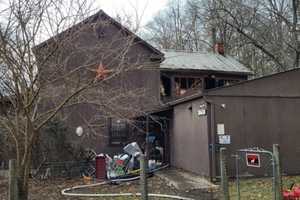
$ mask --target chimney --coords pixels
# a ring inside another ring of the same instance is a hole
[[[215,50],[216,40],[217,40],[216,37],[216,29],[213,27],[212,26],[211,33],[212,35],[211,40],[212,50],[215,54]]]
[[[224,43],[222,42],[217,42],[214,47],[214,51],[215,53],[219,53],[221,55],[225,56],[225,54]]]

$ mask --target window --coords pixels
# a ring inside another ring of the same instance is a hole
[[[222,79],[218,80],[218,87],[226,86],[234,84],[238,82],[239,82],[239,80],[235,80],[225,79]]]
[[[109,134],[109,140],[111,145],[121,145],[126,141],[128,137],[129,129],[128,125],[126,121],[121,119],[110,119],[108,120]]]
[[[217,87],[216,86],[216,79],[213,77],[206,77],[205,80],[205,89],[209,89]]]
[[[188,90],[197,88],[201,88],[202,86],[202,82],[200,78],[195,78],[189,77],[191,78],[185,77],[175,77],[175,85],[176,95],[179,96],[184,95]]]
[[[160,92],[162,97],[167,97],[171,96],[171,79],[169,77],[165,76],[161,76],[161,81]]]

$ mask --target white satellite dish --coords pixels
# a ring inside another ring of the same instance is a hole
[[[76,129],[76,135],[80,137],[83,135],[83,128],[80,126],[79,125]]]

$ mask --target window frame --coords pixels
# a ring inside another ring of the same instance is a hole
[[[121,146],[125,143],[126,143],[129,137],[129,126],[126,120],[122,119],[108,118],[108,127],[109,145],[112,146]],[[120,127],[123,126],[125,127]],[[120,128],[119,130],[117,129]],[[117,131],[117,135],[116,133]],[[121,122],[118,122],[119,121]]]

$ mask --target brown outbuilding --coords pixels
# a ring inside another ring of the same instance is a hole
[[[172,114],[172,125],[170,133],[170,155],[171,165],[209,177],[214,178],[219,175],[219,151],[220,147],[226,147],[228,151],[228,169],[230,175],[234,175],[235,171],[234,160],[231,155],[236,154],[237,150],[254,147],[259,147],[272,151],[272,144],[280,144],[280,150],[283,173],[290,174],[300,174],[300,70],[300,69],[292,70],[234,84],[235,85],[226,86],[207,90],[169,103]],[[251,174],[258,175],[266,175],[267,168],[271,168],[270,161],[266,159],[261,161],[261,165],[266,166],[259,169],[250,168],[245,167],[245,171]],[[246,165],[246,163],[241,163],[241,165]]]

